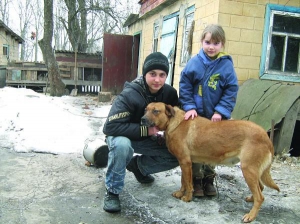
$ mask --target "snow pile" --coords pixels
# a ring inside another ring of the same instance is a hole
[[[89,124],[87,116],[83,114],[80,106],[75,106],[71,103],[77,98],[72,96],[52,97],[41,94],[29,89],[21,89],[6,87],[0,90],[0,147],[6,147],[19,152],[43,152],[56,154],[67,153],[81,153],[86,141],[93,132]],[[108,114],[109,108],[103,112]]]

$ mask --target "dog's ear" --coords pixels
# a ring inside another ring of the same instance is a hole
[[[175,111],[173,107],[171,105],[167,105],[166,103],[165,107],[166,105],[166,114],[169,118],[170,117],[175,115]]]

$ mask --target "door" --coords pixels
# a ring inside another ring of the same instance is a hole
[[[160,46],[160,51],[168,58],[170,67],[166,83],[172,85],[173,83],[173,78],[175,59],[177,34],[178,22],[178,13],[175,13],[170,15],[165,18],[164,19],[162,27],[161,41]]]
[[[0,69],[0,88],[2,88],[6,86],[6,69],[4,68],[2,69]]]
[[[127,35],[121,35],[111,34],[105,33],[103,40],[103,68],[101,90],[103,92],[110,92],[115,95],[119,94],[122,90],[125,82],[127,81],[131,81],[136,78],[137,69],[136,67],[136,63],[138,55],[136,52],[138,42],[133,36]]]

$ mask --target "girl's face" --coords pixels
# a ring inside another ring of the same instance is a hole
[[[223,47],[223,44],[220,42],[213,41],[211,38],[211,33],[206,33],[205,37],[202,42],[202,46],[205,53],[212,59],[216,59],[217,56]]]
[[[156,69],[158,70],[152,70],[147,73],[146,72],[145,79],[151,93],[153,94],[158,92],[162,87],[165,83],[167,76],[166,72],[162,71],[164,70],[160,70]]]

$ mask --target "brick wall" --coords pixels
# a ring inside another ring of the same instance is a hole
[[[264,25],[265,7],[267,3],[279,4],[283,5],[300,7],[300,0],[208,0],[192,0],[188,1],[184,0],[178,0],[171,5],[157,12],[153,15],[141,20],[129,28],[129,34],[133,34],[137,32],[141,32],[141,45],[140,64],[139,68],[141,68],[145,57],[152,51],[153,31],[153,26],[155,22],[159,24],[161,29],[164,16],[170,15],[175,12],[179,12],[179,22],[177,38],[176,55],[174,71],[174,82],[173,86],[178,89],[180,73],[183,68],[180,64],[180,59],[182,44],[184,21],[184,15],[185,9],[195,4],[195,11],[194,15],[195,25],[193,36],[192,54],[196,55],[201,47],[200,37],[203,30],[206,25],[212,23],[218,23],[224,27],[227,41],[224,50],[232,56],[235,68],[238,78],[240,84],[246,80],[252,78],[258,79],[261,55]],[[162,0],[158,1],[150,0],[141,9],[142,14],[158,3],[165,2]],[[158,43],[158,51],[160,44]]]
[[[148,1],[144,1],[144,2],[141,6],[140,11],[140,15],[143,15],[148,12],[155,8],[162,3],[166,1],[164,0],[146,0]]]

